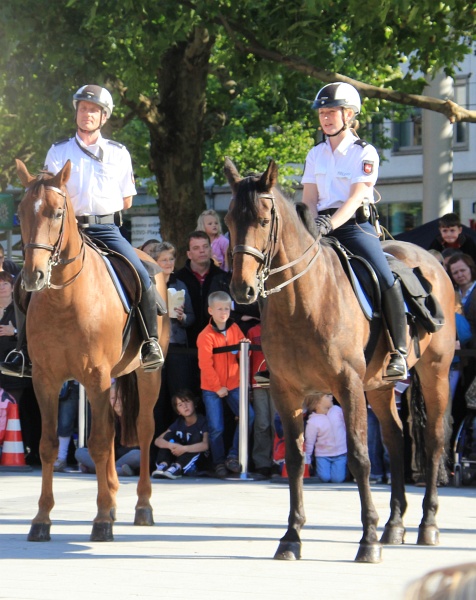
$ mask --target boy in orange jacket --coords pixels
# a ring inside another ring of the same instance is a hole
[[[238,458],[239,429],[236,425],[232,446],[226,458],[223,435],[224,431],[224,398],[235,416],[239,417],[239,368],[237,351],[232,352],[214,353],[214,349],[238,344],[245,339],[241,330],[230,318],[232,302],[231,298],[227,293],[219,291],[210,294],[208,300],[208,311],[211,316],[210,322],[197,337],[198,356],[200,371],[202,395],[205,406],[209,430],[209,441],[211,454],[217,476],[224,479],[230,471],[238,474],[241,470]],[[253,410],[249,406],[248,423],[250,432],[254,419]]]

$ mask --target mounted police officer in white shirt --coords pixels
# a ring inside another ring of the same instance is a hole
[[[373,203],[373,190],[378,175],[379,157],[375,148],[359,138],[351,127],[361,108],[360,96],[354,87],[346,83],[334,83],[324,86],[318,93],[311,108],[318,110],[319,119],[325,138],[308,153],[302,179],[303,189],[303,201],[308,207],[323,235],[330,234],[351,252],[366,259],[374,267],[382,292],[382,307],[393,345],[385,377],[390,380],[407,378],[407,342],[406,338],[407,324],[402,292],[399,280],[395,279],[383,252],[379,237],[362,208],[367,203]]]
[[[101,128],[110,117],[113,109],[113,100],[108,90],[96,85],[84,85],[73,95],[77,129],[75,137],[54,143],[48,152],[44,169],[54,174],[59,172],[69,158],[71,162],[71,174],[66,186],[68,190],[78,223],[87,235],[101,241],[109,248],[126,257],[136,269],[142,284],[142,298],[139,306],[148,335],[141,348],[142,367],[146,370],[156,370],[163,365],[164,360],[158,340],[156,299],[149,274],[132,246],[120,233],[121,211],[132,206],[132,197],[136,194],[130,154],[122,144],[103,138],[100,132]],[[1,364],[1,372],[15,375],[31,375],[31,369],[24,369],[24,357],[17,352],[12,360]]]

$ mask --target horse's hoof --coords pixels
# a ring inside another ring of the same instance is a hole
[[[31,542],[46,542],[51,540],[50,533],[50,529],[51,525],[42,523],[35,523],[31,525],[29,534],[27,540]]]
[[[439,544],[439,529],[435,526],[421,527],[420,525],[417,541],[417,545],[435,546]]]
[[[404,544],[405,533],[406,531],[403,526],[385,526],[384,531],[382,535],[380,540],[381,544],[388,545],[400,545]]]
[[[108,541],[114,541],[112,523],[108,522],[99,522],[93,524],[93,527],[90,538],[90,541],[95,541],[99,542]]]
[[[116,511],[116,507],[112,507],[110,511],[110,515],[111,519],[115,522],[117,519]]]
[[[361,544],[359,545],[359,549],[354,562],[367,563],[380,563],[382,559],[382,546],[380,543],[370,544]]]
[[[286,561],[299,560],[301,557],[301,542],[280,542],[278,549],[274,555],[274,559],[279,560],[288,560]]]
[[[141,526],[153,526],[154,524],[153,513],[151,508],[137,508],[135,514],[134,525]]]

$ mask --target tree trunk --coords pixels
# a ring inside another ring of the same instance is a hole
[[[177,248],[177,266],[181,267],[186,257],[188,233],[195,230],[198,215],[205,209],[205,203],[202,164],[203,132],[204,117],[206,110],[206,94],[209,60],[214,41],[205,29],[196,28],[188,40],[172,46],[163,57],[157,75],[159,93],[158,120],[154,127],[149,124],[151,144],[151,168],[157,179],[159,197],[158,201],[162,240],[172,242]]]

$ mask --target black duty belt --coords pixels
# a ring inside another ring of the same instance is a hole
[[[92,225],[115,224],[118,226],[122,225],[122,211],[117,211],[117,212],[105,215],[87,215],[77,216],[76,218],[80,226],[84,228],[88,227]]]
[[[364,214],[363,207],[360,207],[356,212],[346,223],[354,224],[359,223],[363,223],[368,221],[369,217]],[[330,208],[323,210],[319,210],[318,213],[320,215],[332,216],[337,212],[338,208]]]
[[[318,209],[318,214],[320,215],[331,216],[335,214],[337,212],[338,208],[329,208],[331,209],[319,210]]]

